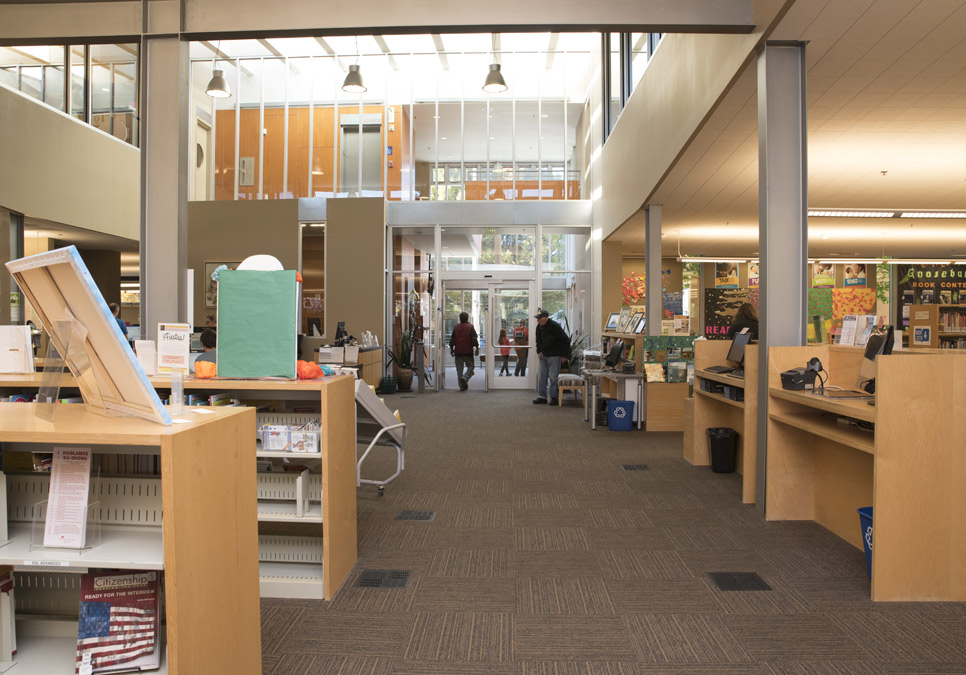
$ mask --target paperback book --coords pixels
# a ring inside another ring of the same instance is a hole
[[[120,572],[94,572],[83,574],[81,581],[77,652],[75,673],[79,675],[157,669],[160,664],[159,623],[159,588],[158,571],[124,571]]]

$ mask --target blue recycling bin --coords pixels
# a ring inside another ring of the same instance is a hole
[[[863,543],[868,575],[871,580],[872,574],[872,558],[873,536],[873,507],[862,507],[857,510],[859,517],[862,533]]]
[[[618,400],[610,400],[607,402],[608,414],[608,428],[612,431],[628,431],[632,430],[634,417],[634,401]]]

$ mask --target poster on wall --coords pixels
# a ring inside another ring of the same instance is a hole
[[[759,284],[759,262],[754,261],[749,263],[748,268],[748,285],[751,289],[751,287],[757,287]]]
[[[205,308],[213,308],[217,307],[217,298],[218,282],[212,279],[212,274],[221,266],[226,266],[230,269],[236,269],[240,263],[238,262],[204,262],[204,268],[205,276],[203,280],[203,286],[205,290]]]
[[[675,292],[665,291],[663,294],[663,318],[672,320],[675,316],[684,314],[683,307],[683,292]]]
[[[870,267],[864,263],[846,263],[844,267],[844,287],[867,287],[867,269]]]
[[[738,289],[738,263],[735,262],[715,263],[715,289]]]
[[[728,331],[740,306],[748,300],[748,289],[715,289],[705,289],[705,337],[709,339],[726,339]]]
[[[835,273],[834,264],[828,263],[813,263],[812,288],[830,288],[835,286]]]

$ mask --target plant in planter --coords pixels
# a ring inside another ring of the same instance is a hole
[[[418,320],[420,315],[419,308],[420,302],[419,295],[413,290],[406,299],[408,322],[407,328],[401,330],[399,337],[396,342],[395,349],[387,349],[389,361],[394,367],[399,391],[410,391],[413,377],[414,361],[413,357],[417,336],[420,331]]]

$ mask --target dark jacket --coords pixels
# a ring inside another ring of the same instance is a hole
[[[741,332],[742,329],[747,328],[752,335],[751,340],[758,340],[758,335],[759,323],[756,321],[741,321],[734,324],[729,328],[727,336],[729,338],[733,338],[736,334]]]
[[[474,327],[470,322],[463,322],[455,326],[449,343],[453,354],[457,356],[472,356],[475,348],[479,347],[478,337]]]
[[[560,325],[549,318],[545,326],[538,325],[535,332],[537,353],[546,357],[551,356],[568,357],[570,350],[570,340]]]

